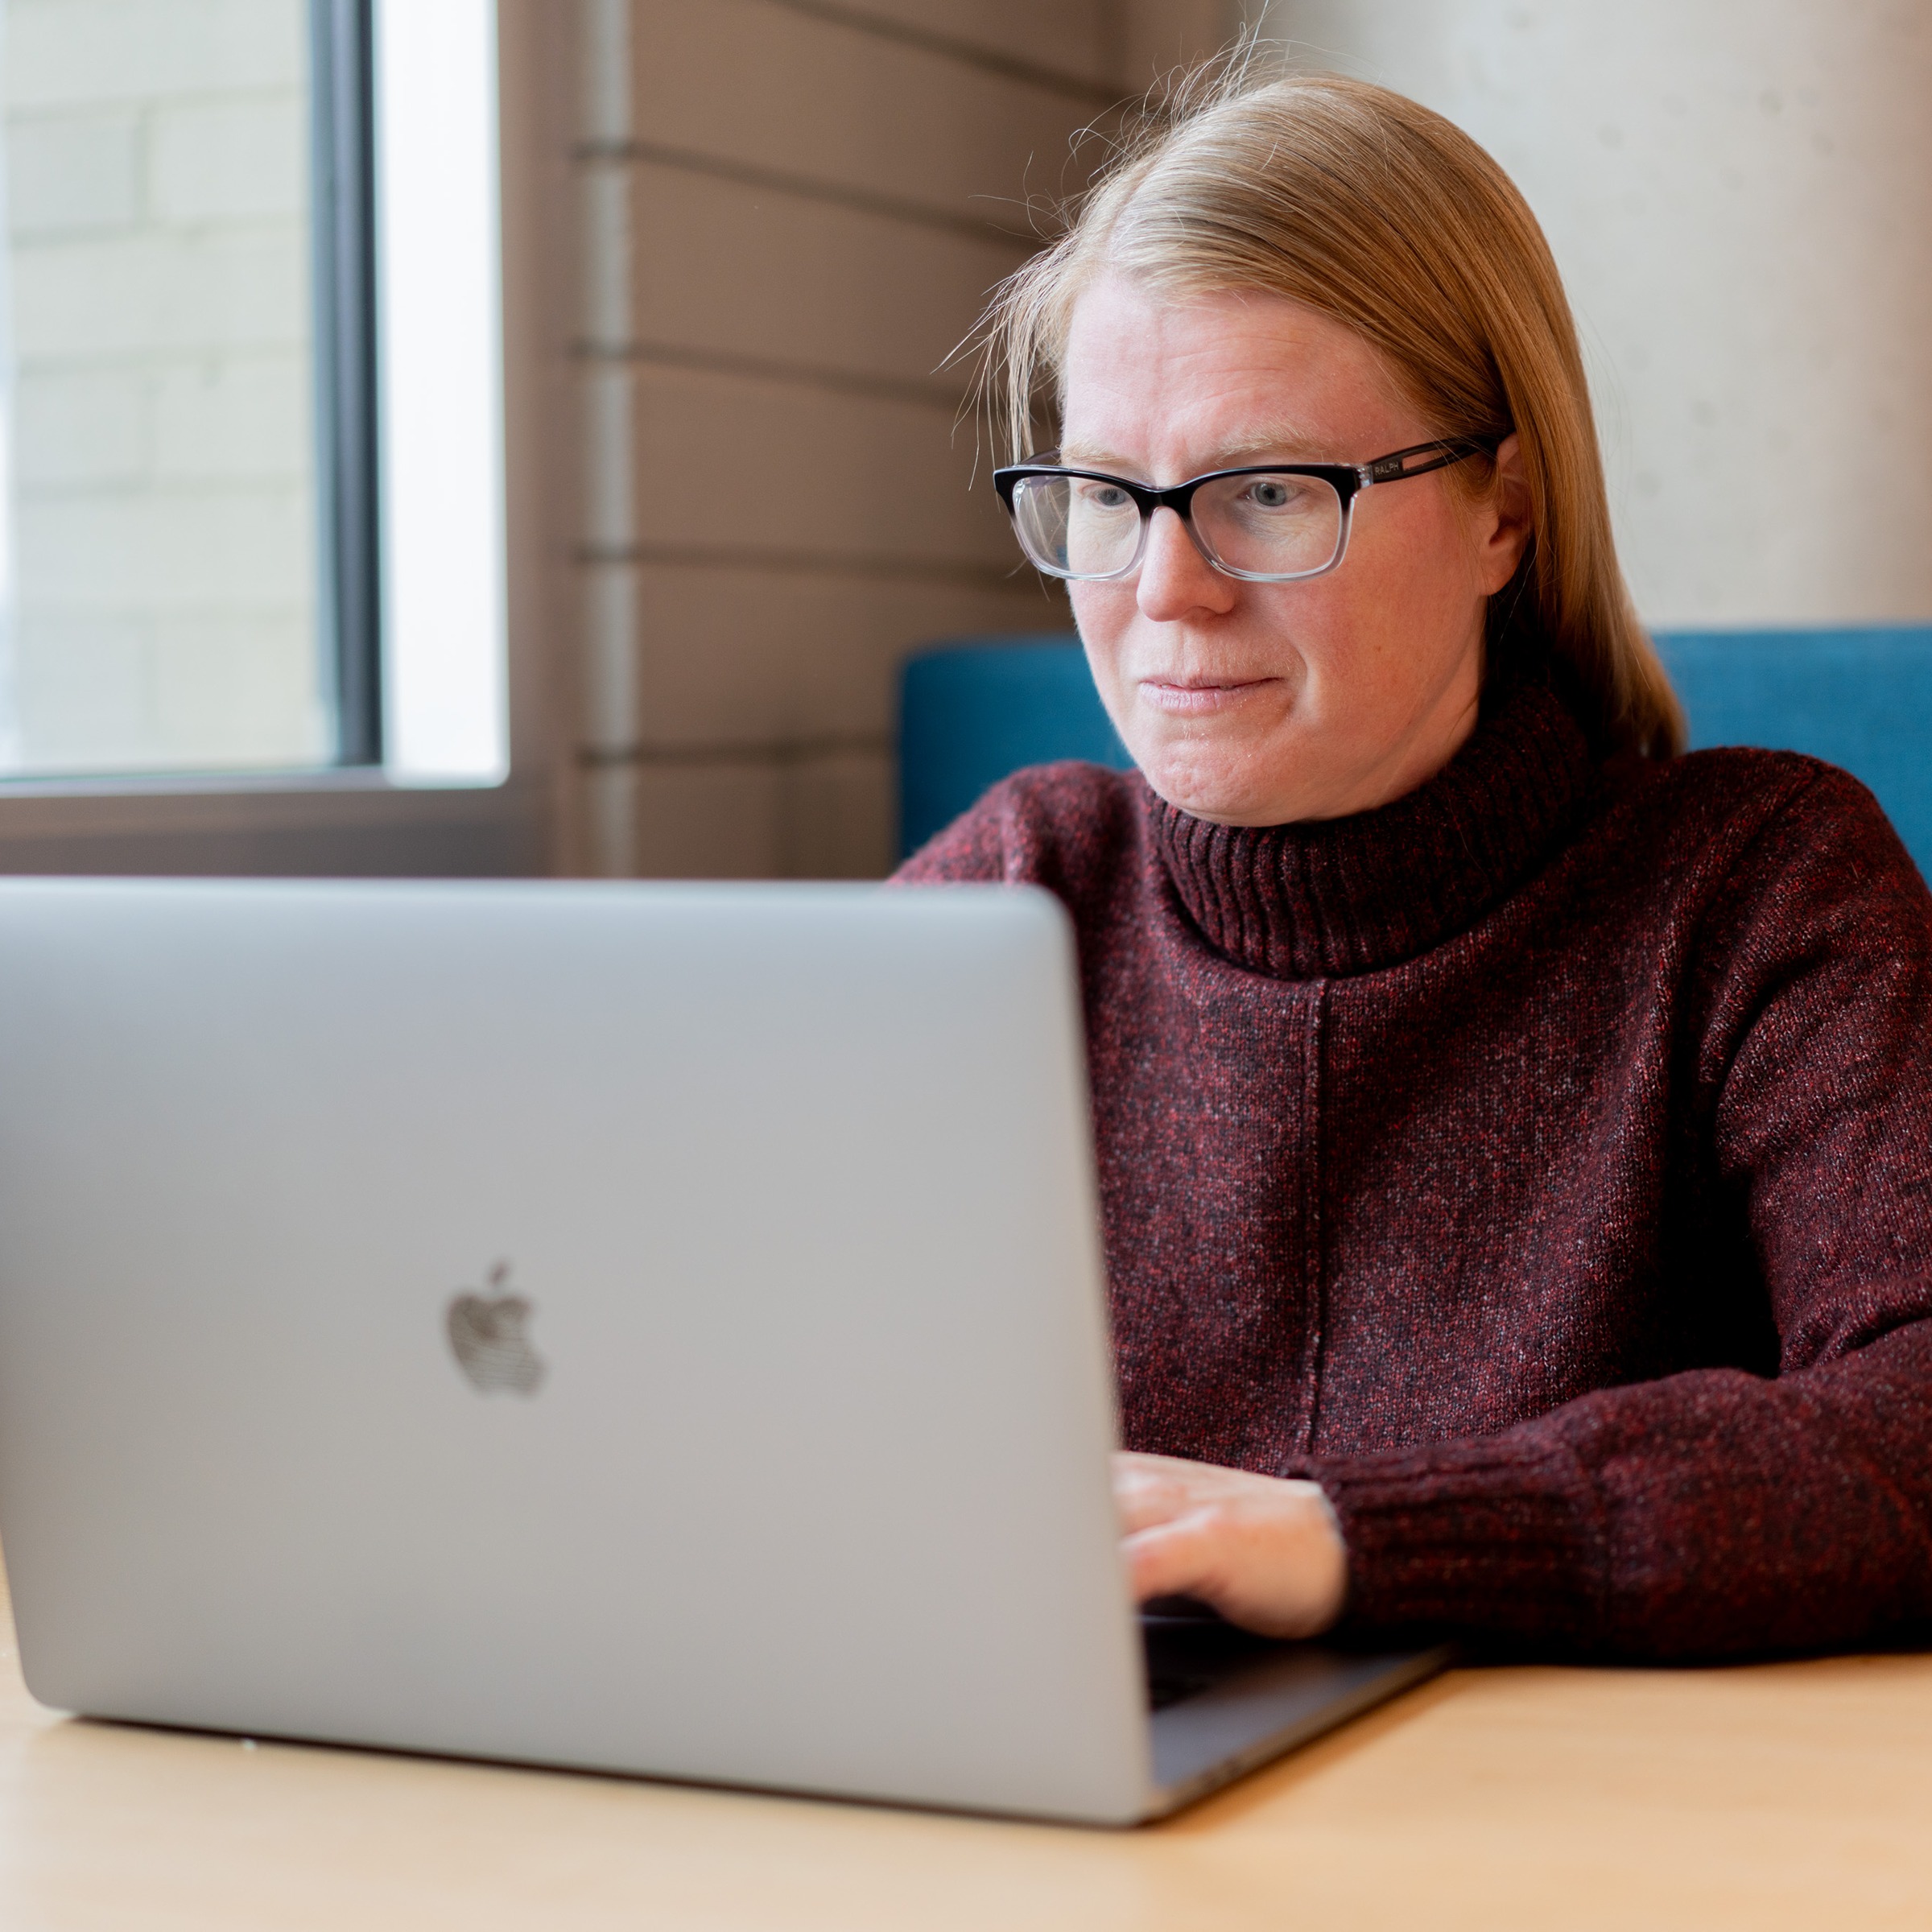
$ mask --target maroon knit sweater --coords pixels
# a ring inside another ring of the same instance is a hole
[[[1350,1554],[1350,1623],[1374,1629],[1426,1622],[1628,1654],[1691,1656],[1860,1643],[1932,1616],[1932,898],[1874,800],[1846,774],[1798,756],[1734,749],[1599,766],[1557,696],[1534,683],[1510,693],[1438,777],[1389,807],[1348,819],[1261,829],[1217,828],[1163,804],[1137,777],[1069,762],[1012,777],[906,864],[902,881],[1037,881],[1064,900],[1079,933],[1122,1425],[1129,1447],[1319,1480],[1336,1509]]]

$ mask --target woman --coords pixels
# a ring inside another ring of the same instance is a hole
[[[1324,77],[1224,94],[1121,163],[1063,239],[1003,291],[995,333],[1019,434],[1042,378],[1057,390],[1058,449],[999,477],[1028,554],[1069,584],[1093,675],[1139,772],[1051,766],[1010,778],[906,865],[905,881],[1030,881],[1060,895],[1079,930],[1125,1442],[1117,1478],[1136,1589],[1203,1599],[1240,1624],[1285,1636],[1429,1622],[1621,1653],[1704,1656],[1869,1641],[1932,1612],[1932,900],[1874,801],[1845,774],[1792,754],[1682,751],[1681,715],[1618,575],[1575,330],[1546,244],[1522,200],[1486,155],[1438,116],[1375,87]]]

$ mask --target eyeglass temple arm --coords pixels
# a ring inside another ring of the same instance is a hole
[[[1385,456],[1363,467],[1364,482],[1374,483],[1424,474],[1458,463],[1476,453],[1494,453],[1491,444],[1474,439],[1441,440],[1412,447]],[[1433,460],[1410,465],[1408,458],[1436,452]]]

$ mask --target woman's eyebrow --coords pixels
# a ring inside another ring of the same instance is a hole
[[[1215,456],[1216,467],[1233,467],[1260,459],[1277,458],[1285,461],[1314,461],[1325,460],[1323,441],[1298,426],[1278,423],[1220,445]]]
[[[1191,473],[1199,474],[1224,468],[1232,468],[1272,458],[1289,463],[1335,460],[1324,452],[1323,440],[1294,426],[1282,424],[1268,427],[1220,445]],[[1097,446],[1068,442],[1059,447],[1059,459],[1063,464],[1133,475],[1141,467]]]

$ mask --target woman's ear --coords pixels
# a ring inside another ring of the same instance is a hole
[[[1488,498],[1476,522],[1478,588],[1483,596],[1496,596],[1510,582],[1521,561],[1532,534],[1530,493],[1523,466],[1520,437],[1513,431],[1496,448],[1494,472]]]

